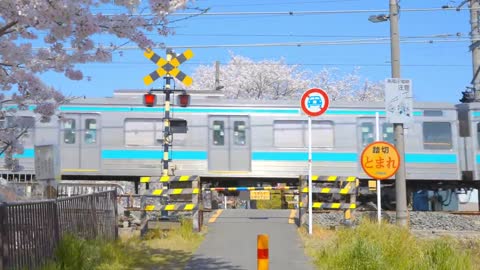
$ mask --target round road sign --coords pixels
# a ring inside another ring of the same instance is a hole
[[[302,95],[301,100],[301,105],[302,111],[306,114],[310,116],[318,116],[324,113],[328,109],[329,103],[329,99],[327,93],[321,89],[313,88],[308,90]]]
[[[362,167],[366,174],[375,179],[383,180],[389,178],[395,174],[399,168],[400,164],[400,157],[398,152],[395,147],[391,144],[383,141],[378,141],[370,144],[366,146],[361,155],[361,163]]]

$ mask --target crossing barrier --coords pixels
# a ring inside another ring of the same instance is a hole
[[[312,176],[312,209],[342,209],[344,212],[344,217],[345,221],[350,221],[353,217],[352,212],[356,207],[356,198],[358,191],[359,181],[357,177],[351,176],[346,177],[340,176]],[[299,188],[301,192],[299,210],[299,217],[300,225],[306,224],[306,219],[308,211],[308,194],[309,190],[308,185],[308,176],[302,175],[299,180],[300,185]]]
[[[142,217],[142,221],[145,220],[145,228],[142,228],[142,233],[148,229],[147,214],[148,212],[157,211],[163,212],[178,211],[186,211],[191,212],[193,226],[193,230],[200,231],[202,224],[202,216],[199,202],[199,198],[201,194],[201,190],[199,186],[199,178],[196,174],[192,176],[173,176],[151,177],[141,177],[140,182],[145,184],[145,189],[143,193],[141,201]]]

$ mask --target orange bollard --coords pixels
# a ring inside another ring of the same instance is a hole
[[[269,240],[268,235],[261,234],[263,235],[257,235],[257,270],[268,270],[269,268],[269,250],[268,245]]]

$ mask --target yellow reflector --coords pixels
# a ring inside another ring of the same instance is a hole
[[[140,177],[140,182],[143,183],[148,183],[151,179],[151,177]]]
[[[148,205],[145,207],[145,211],[153,211],[155,208],[155,206],[153,205]]]
[[[180,181],[188,181],[190,177],[188,176],[180,176],[179,182]]]

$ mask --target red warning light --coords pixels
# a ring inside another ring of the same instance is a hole
[[[178,98],[180,107],[187,107],[189,105],[190,101],[190,95],[189,95],[185,93],[183,94],[178,95]]]
[[[148,107],[152,107],[156,105],[156,96],[155,94],[147,93],[148,94],[144,94],[144,105]]]

